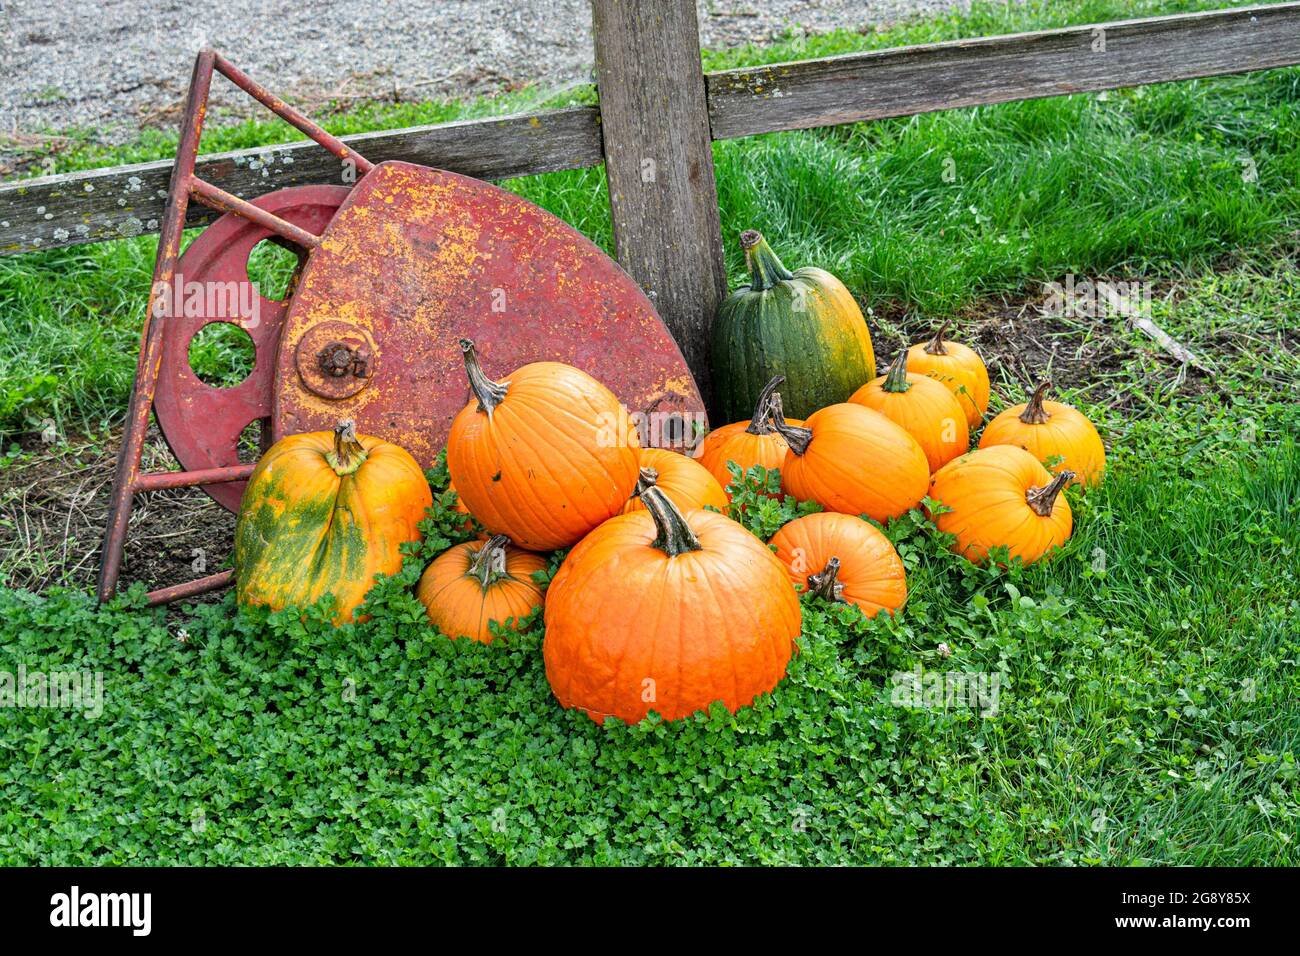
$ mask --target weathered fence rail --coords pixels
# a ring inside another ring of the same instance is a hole
[[[714,140],[908,115],[944,109],[1261,70],[1300,63],[1300,1],[908,47],[704,74],[709,135]],[[577,107],[342,137],[374,161],[409,160],[491,180],[598,165],[619,143],[603,142],[600,110],[595,107]],[[24,180],[0,185],[0,256],[154,232],[161,220],[171,160]],[[249,195],[294,185],[340,181],[339,161],[309,141],[202,156],[197,174],[230,193]],[[606,6],[628,23],[619,57],[606,57],[605,76],[628,75],[627,89],[652,87],[637,79],[639,66],[655,66],[642,75],[663,74],[661,59],[685,23],[670,24],[608,0],[596,0],[597,20]],[[619,105],[622,125],[634,129],[635,102]],[[637,47],[635,27],[661,38],[648,49]],[[194,208],[189,223],[194,226],[214,217],[210,209]],[[668,111],[662,108],[648,117],[662,123]]]

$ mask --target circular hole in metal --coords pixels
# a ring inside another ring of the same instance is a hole
[[[286,246],[276,239],[266,238],[257,243],[250,252],[247,268],[248,277],[260,295],[271,300],[282,301],[287,298],[294,273],[299,263],[299,255],[295,248]]]
[[[241,432],[237,441],[238,461],[243,464],[256,463],[271,445],[271,431],[269,418],[261,418],[249,423]]]
[[[213,322],[198,330],[191,339],[188,350],[188,358],[191,369],[201,382],[216,388],[228,388],[239,384],[245,380],[253,370],[255,359],[255,347],[252,339],[246,331],[238,326],[227,322]]]

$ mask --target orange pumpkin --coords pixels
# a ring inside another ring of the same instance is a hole
[[[546,601],[544,655],[547,678],[556,697],[563,707],[581,709],[599,723],[612,716],[628,722],[637,722],[653,710],[667,720],[678,720],[720,700],[732,712],[773,688],[783,677],[801,627],[800,605],[784,568],[764,543],[731,518],[703,509],[682,513],[645,473],[642,497],[646,510],[615,517],[594,530],[571,551],[550,585]]]
[[[916,439],[926,456],[930,473],[952,460],[969,449],[969,431],[965,414],[954,394],[938,381],[907,370],[908,351],[901,350],[886,375],[876,378],[855,392],[849,401],[879,412],[900,426]]]
[[[1015,446],[1003,445],[979,449],[949,463],[932,477],[930,496],[950,509],[934,518],[939,530],[955,535],[954,550],[975,563],[984,563],[991,548],[1006,545],[1010,556],[1031,564],[1068,540],[1072,532],[1072,513],[1068,502],[1060,492],[1074,475],[1066,470],[1053,477],[1031,454]]]
[[[245,488],[236,527],[233,559],[238,603],[278,608],[310,605],[329,593],[336,598],[334,623],[351,622],[378,574],[395,574],[402,566],[401,545],[421,538],[417,527],[433,499],[420,467],[406,450],[376,438],[356,434],[353,422],[345,419],[335,430],[286,436],[274,444],[259,461]]]
[[[912,371],[937,380],[950,390],[958,400],[966,416],[968,427],[973,428],[980,424],[989,405],[990,385],[987,369],[979,355],[967,345],[942,338],[948,325],[944,324],[930,341],[913,345],[908,352],[908,365]]]
[[[571,546],[604,520],[620,513],[636,485],[638,438],[626,410],[610,391],[586,373],[562,363],[536,362],[519,368],[504,382],[491,381],[481,369],[472,341],[464,338],[461,342],[473,397],[452,422],[447,445],[447,462],[451,479],[468,509],[491,534],[505,534],[519,546],[539,552]]]
[[[770,380],[761,392],[750,420],[732,423],[710,431],[704,439],[700,464],[712,474],[725,491],[732,480],[727,464],[732,461],[745,473],[757,465],[768,471],[779,469],[783,464],[788,445],[772,425],[770,404],[778,386],[784,381],[784,376],[776,375]],[[791,419],[788,424],[801,425],[802,421]]]
[[[774,407],[773,422],[790,446],[781,472],[783,491],[800,500],[815,500],[828,510],[854,515],[864,514],[880,522],[900,516],[919,503],[928,487],[929,470],[925,452],[911,435],[883,415],[857,404],[844,403],[827,406],[810,416],[803,427],[790,426],[783,420],[778,401]]]
[[[685,511],[710,506],[726,514],[729,500],[718,481],[696,461],[674,451],[654,448],[642,448],[639,452],[640,465],[643,471],[650,468],[656,475],[656,484],[680,510]],[[636,493],[626,504],[622,513],[644,510],[639,494],[639,485]]]
[[[436,558],[423,573],[416,590],[417,597],[424,604],[430,621],[451,638],[465,637],[481,643],[491,643],[490,621],[516,629],[519,621],[544,603],[542,588],[532,579],[532,573],[546,570],[548,562],[544,557],[513,547],[505,535],[497,535],[484,542],[466,542],[451,548]]]
[[[826,599],[855,604],[869,619],[883,609],[892,613],[903,605],[907,597],[906,575],[902,560],[886,536],[875,527],[858,517],[832,512],[819,512],[799,518],[784,525],[771,539],[778,558],[785,566],[796,590],[810,592]]]
[[[1105,464],[1105,447],[1095,427],[1081,412],[1071,406],[1044,399],[1051,382],[1044,381],[1035,390],[1029,402],[1014,406],[997,415],[984,430],[979,443],[980,448],[1001,445],[1013,445],[1024,449],[1055,472],[1067,469],[1075,473],[1076,484],[1095,484],[1101,480]]]

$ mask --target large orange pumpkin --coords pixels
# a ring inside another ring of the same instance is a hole
[[[1013,445],[1024,449],[1055,472],[1067,469],[1075,473],[1074,484],[1094,484],[1101,479],[1105,464],[1105,450],[1099,434],[1088,418],[1072,406],[1044,399],[1051,382],[1045,381],[1038,385],[1029,401],[1009,408],[998,415],[986,426],[978,445],[982,448],[998,445]]]
[[[330,593],[336,598],[335,623],[351,621],[378,574],[395,574],[402,566],[401,544],[419,539],[418,526],[433,498],[419,465],[404,449],[371,436],[357,435],[352,421],[342,421],[335,430],[283,437],[266,452],[248,480],[236,525],[234,555],[237,600],[242,604],[265,605],[274,608],[309,605]]]
[[[417,587],[416,596],[425,605],[430,621],[451,638],[465,637],[484,644],[492,642],[491,621],[516,629],[518,622],[544,603],[542,588],[532,579],[532,573],[546,570],[548,562],[544,557],[513,547],[504,535],[497,535],[484,542],[469,542],[454,546],[436,558],[424,572]]]
[[[944,385],[933,379],[907,370],[908,351],[901,350],[886,375],[876,378],[856,391],[848,401],[877,411],[900,426],[916,439],[925,454],[931,473],[969,449],[969,431],[966,417],[956,397]]]
[[[710,506],[725,514],[729,500],[718,481],[698,462],[674,451],[654,448],[642,448],[639,452],[641,470],[650,469],[656,474],[655,484],[682,511]],[[638,491],[625,505],[623,513],[644,510]]]
[[[770,380],[760,394],[750,420],[732,423],[710,431],[704,439],[700,464],[709,471],[725,490],[732,481],[727,462],[734,462],[744,474],[757,464],[767,471],[778,470],[783,464],[788,445],[771,423],[771,404],[777,388],[785,379],[778,374]],[[802,421],[790,419],[788,425],[801,425]]]
[[[1068,502],[1060,492],[1074,475],[1066,470],[1053,477],[1030,453],[1014,446],[1000,445],[976,450],[950,463],[933,476],[929,495],[951,510],[939,514],[935,520],[939,530],[955,535],[954,550],[975,563],[984,563],[991,548],[1007,545],[1010,556],[1031,564],[1068,539],[1072,532],[1072,513]]]
[[[681,719],[720,700],[731,712],[773,689],[784,675],[801,627],[800,605],[782,564],[762,542],[728,516],[699,509],[682,513],[646,474],[642,498],[647,510],[614,517],[593,531],[571,551],[550,585],[546,600],[544,658],[551,689],[563,707],[580,709],[599,722],[610,716],[632,723],[654,710],[668,720]]]
[[[907,595],[905,568],[897,552],[882,532],[859,517],[831,512],[819,512],[799,518],[784,525],[771,539],[778,558],[785,566],[796,590],[816,594],[826,599],[855,604],[868,617],[873,617],[881,610],[892,612],[903,606]]]
[[[815,500],[828,510],[854,515],[863,514],[881,522],[900,516],[920,502],[927,490],[930,469],[923,449],[909,433],[881,414],[857,404],[844,403],[827,406],[810,416],[803,427],[791,426],[782,418],[778,402],[774,409],[773,422],[790,446],[781,472],[784,491],[800,500]]]
[[[452,482],[469,510],[491,534],[506,534],[517,545],[538,552],[571,546],[607,518],[620,513],[636,485],[638,469],[638,438],[626,410],[610,391],[586,373],[562,363],[536,362],[519,368],[504,382],[491,381],[481,369],[472,340],[460,340],[473,397],[452,422],[447,445],[447,462]]]
[[[986,366],[978,354],[967,345],[942,338],[947,328],[945,323],[929,342],[914,344],[908,351],[908,363],[911,370],[939,381],[954,394],[966,415],[968,426],[973,428],[980,424],[989,405],[990,383]]]

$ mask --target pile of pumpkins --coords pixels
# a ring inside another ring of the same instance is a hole
[[[445,635],[485,642],[544,605],[546,674],[558,702],[601,721],[611,716],[634,723],[651,711],[678,720],[719,700],[733,712],[782,680],[801,629],[800,591],[855,605],[868,616],[902,607],[908,593],[904,565],[890,542],[866,517],[884,524],[931,498],[944,504],[932,517],[961,555],[980,563],[997,547],[1029,564],[1069,538],[1073,518],[1062,487],[1099,481],[1106,456],[1096,429],[1078,410],[1046,399],[1047,383],[985,425],[976,451],[969,451],[970,430],[983,422],[991,391],[986,366],[973,350],[938,334],[901,352],[879,378],[868,330],[854,299],[838,280],[820,269],[788,271],[757,232],[741,234],[752,283],[727,297],[715,322],[714,365],[721,401],[734,421],[707,434],[698,460],[674,451],[642,447],[627,411],[605,386],[580,370],[557,362],[531,363],[495,381],[483,369],[473,341],[460,341],[472,398],[452,422],[445,455],[459,509],[487,530],[479,539],[454,546],[431,562],[416,588],[430,619]],[[238,518],[234,559],[238,600],[248,605],[303,606],[332,593],[339,622],[351,620],[377,575],[395,573],[433,498],[420,468],[406,451],[341,423],[334,431],[288,436],[268,450],[250,478]],[[766,544],[728,515],[729,464],[779,470],[782,492],[826,509],[789,522]],[[548,567],[547,552],[571,548],[545,591],[533,576]]]

